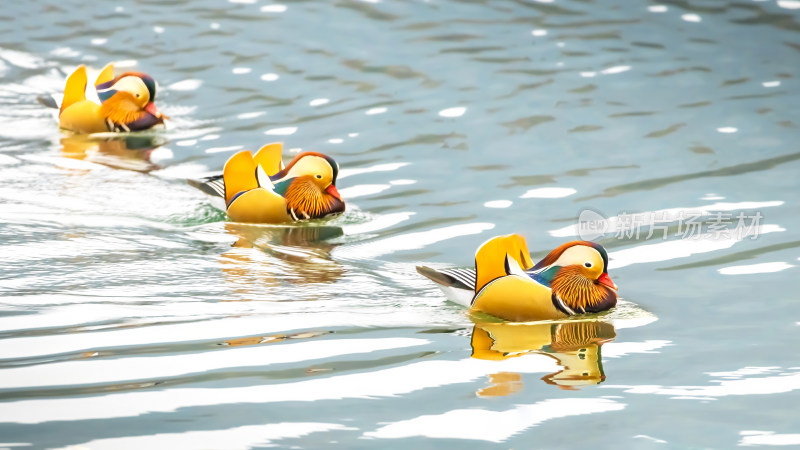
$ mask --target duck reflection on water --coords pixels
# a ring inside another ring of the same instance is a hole
[[[106,133],[102,135],[71,135],[62,137],[60,142],[62,147],[62,156],[69,158],[83,160],[119,169],[129,170],[143,173],[147,173],[163,168],[152,160],[153,152],[166,143],[166,139],[162,137],[153,135],[123,135]]]
[[[309,339],[318,337],[333,333],[333,331],[321,330],[313,330],[311,331],[305,331],[287,334],[278,334],[231,339],[223,341],[220,345],[235,347],[275,343],[288,340]]]
[[[230,250],[220,255],[220,261],[226,281],[233,286],[235,291],[250,298],[257,293],[263,294],[265,287],[277,287],[284,283],[299,285],[335,282],[344,275],[345,269],[332,258],[330,253],[338,244],[330,242],[344,235],[343,230],[337,226],[290,226],[256,225],[237,223],[225,223],[225,230],[237,239]]]
[[[578,386],[599,384],[606,379],[602,364],[601,347],[604,343],[612,341],[616,335],[614,326],[610,323],[594,319],[588,320],[518,324],[514,323],[479,323],[474,326],[471,341],[473,358],[488,360],[502,360],[532,353],[545,355],[554,359],[564,369],[541,377],[544,382],[565,389],[574,389]],[[519,373],[500,372],[489,376],[493,386],[478,391],[479,396],[505,396],[521,390],[523,381]]]

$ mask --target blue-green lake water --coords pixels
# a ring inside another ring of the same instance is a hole
[[[800,299],[797,282],[800,269],[800,1],[679,1],[576,0],[448,1],[121,1],[38,0],[6,3],[0,11],[0,436],[0,448],[142,449],[351,448],[730,448],[742,445],[800,445]],[[611,314],[560,323],[505,325],[470,316],[413,269],[418,263],[436,267],[471,266],[476,246],[494,235],[522,233],[536,259],[565,241],[590,234],[610,251],[610,272],[623,300]],[[342,167],[338,186],[349,208],[341,218],[293,227],[230,225],[207,197],[184,181],[218,172],[230,154],[274,141],[285,141],[287,159],[302,148],[332,155]],[[166,129],[128,140],[74,139],[58,130],[54,112],[37,102],[38,96],[61,93],[66,75],[81,63],[98,69],[109,62],[152,75],[159,83],[157,105],[171,117]]]

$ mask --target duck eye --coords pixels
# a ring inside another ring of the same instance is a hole
[[[314,176],[318,179],[322,179],[322,175],[318,174]]]
[[[584,265],[585,267],[590,268],[592,267],[592,263],[588,262],[585,262]]]

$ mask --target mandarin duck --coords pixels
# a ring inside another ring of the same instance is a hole
[[[141,131],[163,123],[168,117],[161,113],[155,105],[156,83],[150,76],[137,72],[126,72],[114,78],[113,64],[108,64],[99,74],[95,83],[95,89],[101,103],[99,104],[86,98],[87,75],[85,66],[81,65],[68,77],[59,114],[59,124],[61,128],[79,133],[95,133],[113,131]]]
[[[249,151],[241,151],[230,157],[226,163],[222,175],[213,176],[199,181],[190,180],[189,183],[207,193],[224,198],[228,217],[233,221],[251,223],[282,223],[320,218],[341,213],[345,210],[345,205],[336,187],[336,181],[339,169],[337,164],[331,157],[315,152],[302,152],[284,166],[281,159],[283,143],[266,144],[254,155]]]
[[[604,248],[596,243],[585,241],[573,241],[564,244],[551,251],[544,259],[533,265],[524,237],[514,234],[490,239],[478,248],[475,258],[475,269],[454,269],[438,270],[418,265],[417,271],[436,283],[450,300],[469,307],[473,310],[511,321],[529,321],[559,319],[579,314],[594,313],[605,311],[615,306],[617,301],[617,287],[611,280],[607,272],[608,256]]]

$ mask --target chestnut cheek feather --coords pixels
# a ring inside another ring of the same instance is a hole
[[[321,218],[333,213],[343,212],[345,208],[344,202],[340,198],[339,194],[336,190],[335,186],[331,185],[323,191],[318,188],[308,177],[302,177],[293,181],[289,186],[286,192],[285,197],[289,208],[299,214],[308,216],[308,218]]]
[[[551,284],[552,292],[569,308],[578,313],[594,313],[607,310],[616,305],[617,297],[615,290],[604,283],[595,283],[582,272],[582,267],[567,267],[560,270]]]

